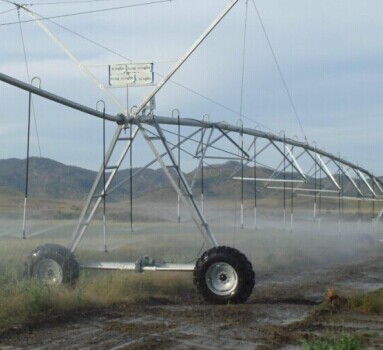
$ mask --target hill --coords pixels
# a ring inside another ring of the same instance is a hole
[[[95,172],[77,167],[65,165],[56,161],[50,159],[34,157],[30,159],[29,176],[29,194],[32,196],[57,199],[78,199],[84,196],[93,183],[95,176]],[[26,160],[13,159],[8,159],[0,160],[0,188],[5,188],[12,191],[24,194],[25,188],[26,166]]]
[[[96,172],[78,167],[63,164],[52,159],[32,157],[30,161],[29,182],[29,195],[33,197],[60,200],[84,200],[88,194],[96,176]],[[213,199],[230,199],[239,198],[241,194],[241,182],[232,178],[240,176],[239,162],[230,161],[224,163],[212,165],[204,168],[203,177],[203,190],[205,195]],[[162,169],[148,169],[134,168],[132,173],[137,173],[133,178],[133,197],[151,200],[164,200],[175,197],[175,193]],[[0,192],[2,197],[14,195],[23,196],[25,191],[26,159],[0,159]],[[130,190],[129,177],[130,169],[122,169],[117,174],[110,188],[125,180],[125,183],[108,197],[110,202],[118,202],[129,199]],[[201,172],[198,168],[185,175],[190,184],[195,176],[195,181],[193,191],[197,195],[202,191]],[[267,193],[268,197],[278,197],[282,196],[282,191],[272,191],[264,189],[265,182],[259,182],[257,188],[257,198],[263,198]],[[244,181],[244,199],[250,200],[254,198],[254,181]],[[257,178],[269,178],[271,171],[262,167],[257,167]],[[244,166],[244,177],[254,178],[254,168]],[[350,195],[357,195],[347,179],[343,179]],[[333,188],[331,180],[322,178],[322,187]],[[314,187],[313,179],[310,179],[308,186]],[[174,178],[176,177],[174,169],[172,170]],[[294,178],[298,178],[298,174],[293,174]],[[280,184],[272,186],[283,186]]]
[[[63,164],[52,159],[32,157],[29,163],[29,195],[34,197],[64,200],[80,200],[86,197],[96,176],[96,172],[78,167]],[[204,168],[204,194],[219,198],[226,198],[240,192],[240,185],[238,181],[233,180],[231,175],[238,166],[237,162],[229,162]],[[152,195],[164,198],[174,193],[167,178],[162,169],[144,169],[134,168],[133,172],[140,171],[133,179],[133,197],[139,197]],[[26,170],[26,160],[12,158],[0,160],[0,191],[3,195],[5,190],[9,193],[24,195]],[[122,187],[115,191],[111,200],[117,201],[128,198],[130,189],[128,180]],[[119,183],[125,179],[129,179],[129,169],[122,169],[115,178],[113,184]],[[201,172],[197,170],[194,189],[197,194],[201,192]],[[245,197],[252,198],[253,194],[253,182],[245,182]],[[259,167],[257,176],[265,176],[271,172]],[[252,177],[254,170],[245,166],[245,176]],[[195,170],[185,175],[191,183],[194,176]]]

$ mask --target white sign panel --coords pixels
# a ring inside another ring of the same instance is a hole
[[[133,86],[148,85],[153,83],[153,63],[136,63],[134,64],[118,64],[109,66],[109,85],[114,86]]]

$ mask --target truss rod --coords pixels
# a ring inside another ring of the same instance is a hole
[[[209,242],[211,246],[218,246],[218,243],[208,225],[201,211],[195,202],[192,192],[186,179],[179,168],[176,162],[173,154],[164,136],[160,126],[154,119],[153,121],[158,133],[158,134],[177,173],[182,183],[182,185],[186,192],[186,196],[182,193],[181,189],[177,184],[168,170],[164,161],[145,130],[139,122],[138,126],[149,146],[163,169],[171,184],[186,206],[190,209],[190,213],[197,227],[205,239]]]
[[[375,192],[368,182],[364,175],[360,170],[356,170],[358,174],[366,185],[367,187],[373,195],[374,197],[378,197],[377,196]]]
[[[226,150],[222,148],[213,145],[221,139],[225,137],[224,133],[219,135],[219,136],[208,144],[203,142],[202,143],[200,138],[200,140],[190,139],[191,142],[197,143],[199,149],[200,148],[204,149],[205,147],[209,147],[209,148],[231,155],[236,156],[238,155],[233,152],[229,152]],[[167,129],[162,129],[163,131],[164,132],[177,136],[177,133],[171,131]],[[192,156],[195,158],[200,158],[199,154],[201,153],[200,149],[197,153],[197,150],[196,153]],[[203,128],[204,134],[205,135],[207,129]],[[215,127],[211,128],[214,129],[214,128]]]
[[[339,168],[348,179],[353,186],[362,197],[364,197],[364,196],[360,189],[357,185],[352,177],[347,170],[342,165],[338,165]]]
[[[377,186],[380,192],[383,194],[383,190],[379,183],[376,181],[375,177],[372,178],[374,182]]]
[[[301,142],[290,138],[286,138],[270,133],[263,132],[255,129],[243,128],[243,134],[257,137],[269,140],[270,141],[284,142],[288,145],[295,146],[315,153],[319,155],[339,162],[354,169],[358,169],[367,175],[374,178],[383,186],[383,181],[377,178],[367,170],[355,164],[330,153],[313,146],[312,146],[305,142]],[[208,128],[214,127],[218,129],[240,133],[242,129],[241,127],[223,122],[210,122],[189,118],[182,118],[180,122],[182,126],[198,126]],[[171,118],[167,117],[156,116],[156,119],[159,124],[176,125],[177,122]],[[140,122],[145,123],[151,123],[151,118],[149,118],[144,116],[139,118]],[[309,152],[310,157],[312,158],[312,156]]]
[[[190,186],[191,189],[193,189],[196,181],[196,175],[199,170],[201,170],[201,169],[203,165],[204,158],[208,149],[208,147],[205,147],[202,152],[198,166],[195,171],[194,174],[192,182]],[[207,144],[211,143],[210,142],[211,137],[213,133],[214,129],[211,129],[210,133],[208,137]],[[202,179],[201,180],[202,182]]]
[[[172,146],[171,150],[177,149],[175,148],[180,148],[181,145],[190,139],[198,133],[200,132],[200,129],[198,129],[177,144]],[[153,160],[148,163],[144,166],[137,170],[133,173],[133,177],[139,174],[146,169],[157,162],[157,158],[154,158]],[[130,177],[128,177],[120,182],[114,186],[108,191],[108,195],[112,193],[123,185],[127,182],[130,181]],[[160,156],[162,158],[167,155],[167,152],[163,152]]]
[[[276,144],[275,142],[270,140],[270,141],[275,148],[289,163],[305,180],[307,178],[300,168],[298,164],[298,167],[296,164],[295,157],[293,157],[292,153],[286,146],[286,149],[292,159],[292,161],[282,152]]]
[[[224,132],[221,128],[218,127],[218,130],[234,145],[242,154],[241,158],[242,160],[244,155],[248,161],[250,158],[250,157],[246,151],[244,150],[242,146],[237,144],[228,134],[229,133]],[[242,134],[243,136],[242,129],[244,128],[241,128],[239,132],[241,136]]]

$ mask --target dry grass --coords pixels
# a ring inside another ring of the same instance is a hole
[[[4,270],[0,275],[0,283],[2,287],[0,293],[0,331],[48,320],[58,315],[69,315],[91,309],[110,307],[118,304],[147,303],[156,300],[172,303],[183,298],[187,298],[194,293],[190,275],[176,273],[172,274],[139,274],[121,272],[83,273],[75,287],[59,286],[50,286],[38,283],[32,280],[20,280],[13,266]]]
[[[312,315],[320,315],[329,314],[335,313],[342,310],[351,310],[364,313],[373,314],[383,315],[383,289],[367,293],[361,293],[352,295],[347,297],[339,294],[332,288],[329,288],[325,296],[323,303],[315,307],[312,311]]]

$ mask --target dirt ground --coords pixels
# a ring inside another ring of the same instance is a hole
[[[163,299],[156,299],[132,305],[120,305],[109,309],[59,317],[25,329],[15,329],[0,337],[0,350],[33,349],[101,349],[179,349],[237,349],[302,349],[302,341],[316,337],[328,337],[344,334],[356,334],[361,338],[363,349],[383,349],[383,322],[382,315],[363,314],[345,309],[320,315],[312,312],[323,300],[329,287],[333,288],[342,295],[358,292],[366,292],[383,288],[383,256],[378,256],[365,261],[359,261],[353,264],[311,268],[307,266],[297,271],[281,271],[272,275],[258,276],[254,293],[246,304],[240,305],[214,306],[204,304],[197,295],[183,295],[178,301]]]

